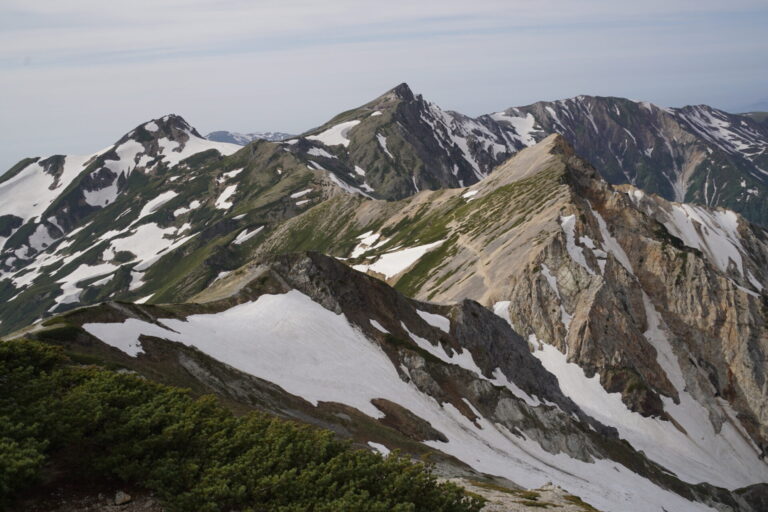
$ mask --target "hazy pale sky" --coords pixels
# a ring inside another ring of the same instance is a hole
[[[768,4],[765,0],[645,0],[638,2],[611,0],[423,0],[324,0],[135,0],[128,2],[97,0],[1,0],[0,5],[0,174],[24,156],[91,153],[109,145],[139,123],[173,112],[182,115],[203,134],[215,130],[300,132],[322,123],[340,111],[362,104],[403,81],[441,106],[475,116],[544,99],[558,99],[582,94],[624,96],[670,106],[704,103],[734,111],[768,100]]]

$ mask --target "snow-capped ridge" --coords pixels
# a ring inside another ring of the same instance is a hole
[[[237,144],[243,146],[257,140],[263,140],[271,142],[281,142],[295,136],[289,133],[268,131],[266,132],[258,132],[242,133],[223,130],[209,132],[204,138],[216,142],[221,142]]]

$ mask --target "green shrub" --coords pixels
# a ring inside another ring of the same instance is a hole
[[[71,366],[59,350],[37,342],[20,341],[0,343],[0,496],[6,505],[14,492],[33,482],[46,459],[64,465],[71,475],[105,475],[155,491],[169,511],[193,511],[262,510],[286,512],[304,510],[322,511],[355,510],[381,512],[445,511],[450,512],[479,511],[482,501],[464,494],[462,489],[449,483],[438,483],[428,467],[395,455],[385,458],[370,452],[352,449],[349,443],[336,439],[332,433],[256,412],[236,418],[212,397],[192,398],[186,391],[153,383],[134,375],[121,374],[95,367]]]

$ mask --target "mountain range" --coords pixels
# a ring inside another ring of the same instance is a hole
[[[25,159],[0,178],[0,332],[8,338],[31,337],[139,373],[151,379],[216,394],[240,408],[256,408],[326,428],[382,453],[396,448],[415,457],[429,457],[445,476],[515,488],[540,488],[550,481],[601,510],[764,510],[768,494],[768,410],[766,404],[768,237],[763,199],[768,158],[768,127],[752,117],[700,106],[671,109],[620,98],[586,97],[516,107],[474,118],[442,109],[402,85],[299,136],[280,141],[257,139],[242,145],[205,139],[180,116],[170,115],[136,126],[112,146],[92,155]]]
[[[344,160],[340,172],[354,176],[356,169],[373,171],[370,180],[358,180],[357,186],[375,196],[388,199],[405,197],[421,189],[472,184],[513,153],[554,133],[562,134],[611,184],[631,184],[671,200],[730,208],[763,225],[768,220],[760,199],[768,177],[768,131],[763,113],[732,114],[704,105],[668,108],[622,98],[585,96],[512,108],[473,119],[454,112],[445,111],[412,93],[405,83],[367,105],[344,113],[317,129],[304,134],[306,139],[327,142],[329,146],[343,145],[352,148],[338,157]],[[329,129],[355,126],[371,115],[382,119],[367,119],[348,141]],[[404,143],[408,151],[388,153],[387,137],[392,137],[390,144]],[[382,179],[393,180],[393,166],[401,177],[398,184],[377,184]],[[379,154],[368,154],[373,147],[370,129],[376,132]],[[211,138],[220,141],[243,143],[249,138],[239,139]],[[381,167],[383,176],[377,177]]]

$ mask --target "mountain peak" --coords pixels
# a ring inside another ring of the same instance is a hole
[[[417,97],[413,92],[407,83],[403,82],[387,91],[366,105],[371,108],[385,108],[389,105],[393,105],[400,101],[410,102],[415,100]]]
[[[407,83],[403,82],[389,90],[377,98],[374,102],[378,102],[384,99],[393,99],[391,98],[407,101],[413,101],[416,97],[410,87]]]
[[[161,117],[152,119],[137,126],[117,141],[117,146],[131,140],[141,143],[145,143],[152,140],[168,139],[174,141],[184,144],[190,137],[203,138],[201,134],[181,116],[177,114],[168,114]]]
[[[403,82],[390,90],[387,94],[392,94],[399,98],[404,100],[409,101],[413,100],[415,96],[413,92],[407,83]]]
[[[171,113],[173,114],[168,114],[158,119],[155,119],[143,125],[145,129],[151,130],[153,124],[160,127],[162,131],[180,131],[193,134],[198,137],[202,137],[181,115]]]

